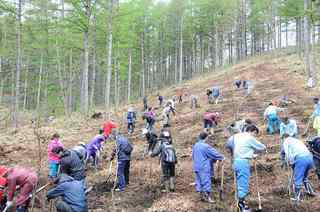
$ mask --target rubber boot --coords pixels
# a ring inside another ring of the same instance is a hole
[[[211,198],[211,194],[209,192],[205,192],[204,194],[205,200],[206,202],[211,203],[215,203],[213,199]]]
[[[245,201],[246,200],[239,200],[238,205],[239,211],[242,212],[251,212],[251,210]]]
[[[170,177],[170,192],[174,192],[175,190],[175,177]]]
[[[309,181],[305,181],[307,182],[304,182],[304,184],[306,191],[308,195],[314,197],[319,195],[314,191],[314,190],[310,182]]]
[[[167,192],[171,189],[168,188],[170,187],[169,184],[169,180],[168,179],[164,179],[163,185],[162,188],[162,192]]]
[[[302,200],[301,195],[301,189],[299,188],[295,188],[295,191],[294,198],[291,198],[292,201],[299,202]]]

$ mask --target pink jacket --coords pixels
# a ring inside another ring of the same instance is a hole
[[[53,149],[57,147],[64,147],[61,141],[59,141],[61,140],[56,138],[52,140],[51,140],[49,144],[48,145],[48,150],[47,148],[48,153],[48,157],[50,161],[59,162],[60,160],[59,156],[51,151],[53,150]]]

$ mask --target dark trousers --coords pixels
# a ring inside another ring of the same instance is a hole
[[[25,206],[20,206],[16,208],[16,212],[28,212],[28,208]]]
[[[175,177],[175,163],[170,163],[162,161],[161,166],[162,164],[162,171],[164,178],[164,179],[168,179],[170,177]]]
[[[135,127],[134,123],[128,123],[128,132],[133,133]]]
[[[74,211],[69,204],[61,200],[60,200],[58,201],[57,201],[55,205],[56,207],[57,212],[74,212]]]
[[[128,160],[120,160],[122,161],[118,161],[118,172],[117,170],[118,187],[120,190],[124,190],[124,189],[129,183],[129,179],[130,161]]]
[[[318,157],[313,157],[314,162],[316,170],[316,173],[318,177],[318,180],[320,180],[320,159],[316,158]]]

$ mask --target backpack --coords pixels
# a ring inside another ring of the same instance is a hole
[[[177,159],[175,151],[172,145],[164,144],[164,147],[162,152],[161,157],[164,162],[171,163],[176,163],[177,161]]]
[[[128,142],[127,144],[123,149],[124,153],[128,155],[130,155],[133,150],[133,146]]]

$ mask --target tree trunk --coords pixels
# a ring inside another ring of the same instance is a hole
[[[144,53],[145,49],[144,44],[144,32],[142,32],[140,40],[141,50],[140,48],[141,52],[141,72],[140,81],[141,95],[144,96],[146,95],[145,90],[145,57]]]
[[[21,20],[22,14],[22,0],[17,0],[17,5],[16,22],[16,69],[15,89],[15,97],[14,112],[13,117],[14,127],[17,128],[18,126],[18,121],[19,117],[18,112],[19,114],[19,108],[20,88],[20,84],[21,64],[21,32],[22,24]]]
[[[0,56],[0,106],[2,103],[3,94],[4,84],[5,78],[3,74],[2,76],[2,56]]]
[[[108,23],[107,30],[108,34],[107,39],[107,74],[105,99],[105,106],[108,110],[110,106],[111,85],[112,71],[112,58],[113,38],[113,28],[112,24],[113,20],[113,0],[109,0],[108,11],[109,13],[107,23]]]
[[[40,112],[40,108],[41,94],[42,81],[43,69],[43,53],[41,53],[40,66],[39,75],[38,86],[37,93],[37,97],[36,108],[38,112]]]
[[[24,112],[26,110],[27,102],[27,98],[28,94],[27,96],[28,82],[29,66],[29,62],[27,62],[26,65],[25,81],[24,84],[24,97],[23,104],[23,108]],[[28,59],[27,61],[29,61]]]
[[[128,102],[129,103],[130,103],[131,97],[131,88],[132,72],[132,50],[130,47],[129,52],[129,57],[128,72],[128,92],[127,90],[128,95],[127,93],[128,99],[127,98]]]
[[[91,83],[90,102],[90,107],[93,108],[94,108],[95,104],[94,100],[95,94],[96,75],[96,67],[97,61],[96,63],[97,47],[96,29],[97,25],[96,24],[96,16],[95,14],[93,19],[94,23],[93,38],[93,47],[92,64],[92,74]]]
[[[182,83],[183,77],[183,17],[181,13],[180,28],[180,58],[179,73],[179,83]]]

